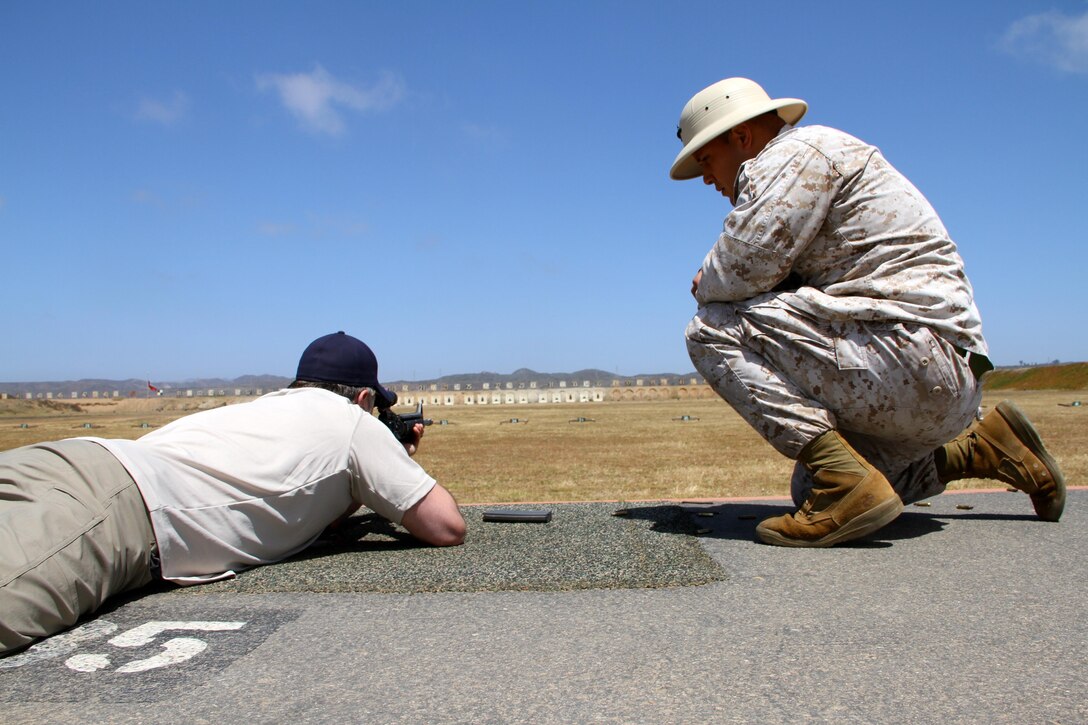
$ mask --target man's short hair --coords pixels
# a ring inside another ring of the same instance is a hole
[[[370,391],[370,394],[375,401],[380,400],[377,396],[377,391],[372,388],[364,386],[352,386],[339,383],[300,380],[296,379],[286,387],[291,389],[298,388],[314,388],[323,389],[346,398],[350,401],[354,403],[362,391]]]
[[[756,126],[762,126],[776,132],[786,123],[781,117],[776,110],[771,110],[742,122]],[[733,129],[729,128],[715,138],[726,140]]]
[[[772,110],[754,117],[749,121],[755,121],[768,123],[776,128],[786,123],[777,110]]]
[[[786,122],[782,119],[777,110],[771,110],[753,117],[740,123],[745,123],[753,125],[766,127],[776,131],[783,126]],[[733,129],[728,129],[722,136],[726,135]]]

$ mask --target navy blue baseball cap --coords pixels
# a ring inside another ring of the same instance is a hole
[[[342,331],[315,339],[303,352],[298,365],[296,380],[333,383],[359,387],[369,387],[377,391],[379,398],[378,407],[389,407],[397,402],[397,394],[383,387],[378,381],[378,366],[375,354],[366,344]]]

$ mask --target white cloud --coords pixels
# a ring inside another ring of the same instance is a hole
[[[1025,17],[1012,23],[1003,36],[1000,45],[1005,51],[1017,56],[1026,57],[1067,72],[1088,73],[1088,11],[1078,16],[1069,16],[1057,10]]]
[[[309,131],[337,136],[343,133],[345,124],[340,111],[346,109],[362,112],[383,111],[392,107],[404,97],[405,91],[403,80],[392,72],[383,72],[376,83],[368,88],[346,83],[335,78],[318,64],[311,73],[279,74],[263,74],[256,77],[258,90],[275,90],[283,104]]]
[[[370,225],[365,222],[351,219],[339,218],[307,214],[307,222],[300,224],[291,222],[263,221],[258,222],[257,229],[259,234],[269,237],[289,237],[297,235],[318,239],[359,237],[369,233]]]
[[[506,147],[508,141],[506,132],[495,125],[487,125],[470,122],[462,123],[462,132],[471,140],[490,146]]]
[[[186,115],[191,105],[187,94],[181,91],[176,91],[166,100],[162,100],[150,98],[144,98],[140,100],[136,114],[137,120],[146,120],[169,126],[174,124]]]
[[[258,224],[258,232],[264,236],[277,237],[288,236],[294,233],[296,229],[295,225],[289,223],[267,222],[262,222]]]
[[[136,188],[130,194],[128,199],[131,203],[148,207],[162,211],[182,211],[200,207],[203,202],[203,196],[200,192],[172,190],[165,193],[147,188]]]
[[[163,200],[156,194],[149,190],[140,188],[133,191],[130,196],[131,201],[137,204],[154,206],[160,208],[164,206]]]
[[[429,252],[437,250],[444,246],[444,240],[438,234],[430,234],[418,240],[415,244],[417,251],[425,252]]]
[[[363,221],[353,218],[324,215],[308,214],[308,231],[314,237],[320,239],[348,238],[362,236],[368,233],[370,225]]]

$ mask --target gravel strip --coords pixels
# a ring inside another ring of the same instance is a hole
[[[175,590],[180,596],[227,592],[250,593],[281,592],[362,592],[395,593],[509,591],[552,591],[696,586],[726,579],[723,569],[708,555],[697,537],[702,530],[689,511],[673,503],[573,503],[524,506],[462,507],[469,529],[464,546],[447,548],[423,547],[405,532],[372,514],[353,517],[335,539],[322,540],[291,560],[242,572],[237,579]],[[483,512],[493,509],[549,509],[553,516],[549,523],[484,523]]]

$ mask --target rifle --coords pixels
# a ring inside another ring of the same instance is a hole
[[[433,425],[433,420],[424,418],[423,411],[423,403],[419,402],[415,412],[401,415],[393,412],[388,408],[379,409],[378,419],[386,425],[400,443],[415,443],[414,427],[417,422],[426,426]]]

